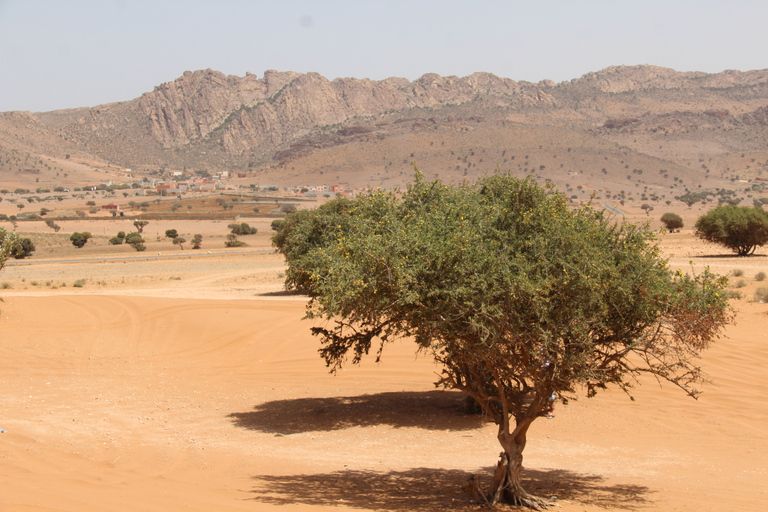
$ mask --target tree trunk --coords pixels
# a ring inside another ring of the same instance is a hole
[[[525,446],[525,434],[518,434],[518,439],[513,439],[511,435],[499,434],[499,440],[505,450],[500,454],[500,458],[495,471],[493,481],[487,497],[488,503],[492,505],[502,502],[517,506],[526,506],[536,510],[542,510],[548,507],[551,503],[529,494],[523,489],[520,478],[523,458],[522,452]]]

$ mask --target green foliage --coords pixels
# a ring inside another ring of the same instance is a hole
[[[678,215],[674,213],[666,213],[662,215],[661,220],[667,230],[671,233],[676,230],[680,230],[684,225],[682,218]]]
[[[272,221],[271,226],[270,226],[273,231],[279,231],[281,228],[284,221],[281,219],[276,219]]]
[[[257,228],[249,226],[249,223],[233,223],[226,226],[231,230],[231,234],[238,235],[248,235],[257,233]]]
[[[45,219],[45,224],[56,232],[58,232],[61,228],[60,226],[55,223],[56,222],[51,219]]]
[[[93,235],[89,232],[75,232],[70,236],[70,240],[76,248],[82,248],[86,244],[89,239],[93,238]]]
[[[307,316],[325,320],[328,324],[311,329],[323,342],[320,352],[333,372],[349,359],[356,364],[378,343],[377,359],[387,343],[398,337],[412,337],[422,351],[431,355],[442,367],[438,385],[463,391],[479,403],[488,417],[498,424],[506,470],[490,496],[520,496],[519,473],[526,433],[531,423],[551,410],[550,396],[569,401],[583,385],[590,396],[612,384],[628,391],[638,375],[646,372],[668,381],[695,397],[702,373],[696,363],[699,351],[707,347],[732,315],[724,291],[727,280],[705,271],[694,277],[670,272],[654,244],[653,232],[631,224],[616,225],[588,206],[569,209],[565,197],[530,180],[498,175],[481,180],[477,185],[447,186],[438,181],[426,182],[419,176],[404,194],[378,193],[353,200],[337,198],[314,210],[290,214],[272,241],[288,262],[286,287],[311,295]]]
[[[19,242],[15,248],[12,252],[12,256],[16,259],[23,259],[30,256],[36,249],[31,239],[27,238],[20,238]]]
[[[231,248],[234,247],[239,247],[247,245],[243,242],[237,239],[237,236],[233,233],[227,234],[227,238],[225,242],[225,247]]]
[[[7,232],[4,228],[0,228],[0,271],[4,268],[6,261],[13,256],[18,247],[21,243],[21,238],[15,233],[11,232]]]
[[[740,256],[745,256],[754,253],[757,247],[765,244],[768,240],[768,213],[759,208],[749,207],[741,207],[733,205],[721,205],[699,217],[695,225],[695,235],[703,240],[721,245],[736,252]]]
[[[80,288],[84,287],[86,283],[86,279],[78,279],[73,283],[73,287]]]
[[[165,236],[168,238],[174,239],[178,237],[178,233],[176,229],[170,229],[165,231]]]
[[[146,250],[144,243],[145,241],[139,232],[133,232],[127,234],[124,239],[125,243],[129,245],[139,252]]]
[[[195,234],[192,240],[191,241],[192,245],[192,249],[199,249],[201,248],[202,240],[203,238],[201,234]]]
[[[186,239],[182,237],[178,236],[174,238],[173,239],[173,244],[176,245],[178,245],[183,251],[183,244],[186,243]]]
[[[143,233],[143,228],[149,224],[149,222],[148,221],[136,220],[133,224],[135,228],[136,228],[138,233]]]
[[[109,239],[109,243],[112,245],[120,245],[123,243],[124,239],[120,237],[116,236]]]

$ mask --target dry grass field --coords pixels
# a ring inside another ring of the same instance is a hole
[[[37,511],[123,511],[228,510],[367,511],[479,510],[460,489],[470,474],[488,476],[499,452],[493,425],[460,412],[458,394],[434,389],[435,364],[416,355],[408,340],[391,344],[379,365],[370,360],[332,376],[327,373],[303,315],[305,298],[281,293],[282,259],[270,249],[268,224],[264,220],[242,249],[224,249],[225,221],[153,222],[146,229],[152,236],[172,227],[187,235],[198,231],[205,236],[201,251],[181,250],[166,239],[150,240],[144,253],[106,243],[118,220],[67,222],[61,233],[89,228],[98,237],[81,250],[62,246],[50,230],[23,231],[37,237],[39,250],[32,259],[11,262],[0,276],[0,383],[3,398],[0,421],[0,510],[4,512]],[[739,315],[721,340],[703,356],[710,380],[698,402],[653,381],[642,382],[632,401],[616,390],[557,409],[555,419],[538,421],[531,430],[525,461],[527,488],[557,501],[556,510],[759,511],[768,499],[768,333],[768,305],[753,300],[756,289],[767,285],[754,277],[768,270],[766,251],[741,259],[695,240],[689,230],[661,237],[661,246],[673,267],[731,273],[733,289],[744,297],[734,302]]]

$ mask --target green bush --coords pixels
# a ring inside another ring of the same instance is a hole
[[[232,233],[228,234],[230,235],[227,235],[227,239],[225,242],[225,247],[231,248],[234,247],[239,247],[247,245],[243,242],[237,239],[236,235]]]
[[[70,236],[70,240],[76,248],[82,248],[86,244],[89,239],[93,238],[93,235],[89,232],[75,232]]]
[[[73,284],[73,287],[80,288],[84,287],[86,283],[86,280],[84,279],[78,279],[80,280],[76,280]]]
[[[236,235],[248,235],[257,233],[257,228],[249,226],[249,224],[245,223],[233,223],[228,225],[228,227],[231,231],[231,234]]]
[[[740,256],[745,256],[754,253],[757,247],[764,245],[768,240],[768,213],[759,208],[749,207],[741,207],[733,205],[721,205],[698,218],[695,227],[695,235],[703,240],[721,245],[736,252]]]
[[[766,276],[766,273],[764,272],[760,272],[755,275],[755,280],[757,281],[761,281],[765,280]]]
[[[666,213],[662,215],[661,220],[665,227],[670,233],[680,229],[684,226],[682,218],[678,215],[674,213]]]

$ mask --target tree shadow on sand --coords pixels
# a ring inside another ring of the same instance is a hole
[[[435,430],[470,430],[480,428],[486,421],[483,416],[463,413],[464,395],[460,392],[435,390],[426,392],[392,392],[346,397],[314,398],[302,398],[270,401],[257,405],[251,412],[236,412],[228,415],[236,426],[261,432],[286,435],[307,432],[339,430],[359,426],[389,425],[396,428],[413,427]]]
[[[276,505],[342,506],[362,509],[417,512],[422,511],[461,511],[478,510],[482,508],[473,502],[465,488],[471,474],[465,471],[424,468],[415,468],[410,470],[384,472],[347,470],[321,474],[280,476],[262,475],[253,477],[258,486],[252,491],[254,501]],[[605,484],[600,476],[584,475],[562,470],[524,470],[523,484],[527,491],[555,502],[565,500],[585,505],[595,505],[607,509],[631,510],[647,505],[649,490],[642,486]],[[488,467],[483,478],[489,481],[492,469]]]

